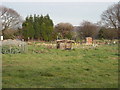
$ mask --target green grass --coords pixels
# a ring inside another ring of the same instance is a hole
[[[118,49],[117,45],[104,45],[96,48],[82,48],[70,50],[66,50],[48,49],[39,46],[35,47],[31,46],[28,47],[29,51],[28,53],[24,54],[3,54],[3,80],[2,85],[3,83],[3,88],[117,88],[118,86]]]

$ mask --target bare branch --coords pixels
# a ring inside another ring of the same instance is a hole
[[[120,3],[116,3],[118,4],[115,4],[110,7],[105,11],[102,13],[101,18],[104,23],[105,24],[109,27],[113,27],[117,29],[119,27],[120,21]]]
[[[5,6],[0,6],[0,14],[1,12],[0,17],[2,25],[1,29],[2,28],[1,30],[4,30],[12,28],[19,27],[20,25],[21,24],[22,24],[21,20],[22,22],[21,17],[15,10],[9,8],[3,7]]]

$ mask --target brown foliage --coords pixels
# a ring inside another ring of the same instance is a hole
[[[66,34],[71,34],[71,32],[73,29],[73,25],[69,23],[60,23],[55,26],[55,30],[56,32],[61,34],[62,36],[62,38],[64,38],[68,35]]]
[[[106,29],[104,31],[104,37],[108,39],[114,39],[118,38],[118,30],[110,28]]]
[[[86,21],[83,21],[80,27],[79,32],[79,36],[84,38],[87,37],[91,37],[95,38],[98,33],[98,27],[94,24],[90,22]]]

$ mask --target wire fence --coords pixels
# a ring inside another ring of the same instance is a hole
[[[5,40],[1,41],[2,43],[0,47],[1,47],[1,53],[4,54],[13,54],[22,53],[26,53],[28,51],[27,44],[26,42],[18,40],[14,40],[8,39],[9,40]]]

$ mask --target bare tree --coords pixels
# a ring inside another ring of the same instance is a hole
[[[14,29],[20,27],[20,26],[22,23],[22,19],[20,15],[14,10],[13,9],[2,6],[0,6],[0,22],[2,25],[1,27],[0,25],[0,30],[2,30],[3,34],[5,30],[9,29],[13,29],[14,27]]]
[[[115,29],[120,28],[120,2],[118,2],[118,3],[111,6],[105,11],[102,13],[101,18],[104,24],[108,27],[114,27]]]
[[[81,24],[79,31],[79,36],[80,38],[91,37],[95,38],[96,37],[98,33],[98,29],[97,25],[94,24],[88,21],[83,21]]]
[[[72,35],[73,25],[69,23],[60,23],[55,26],[55,30],[58,34],[60,36],[63,38],[70,38],[68,39],[72,38]]]

